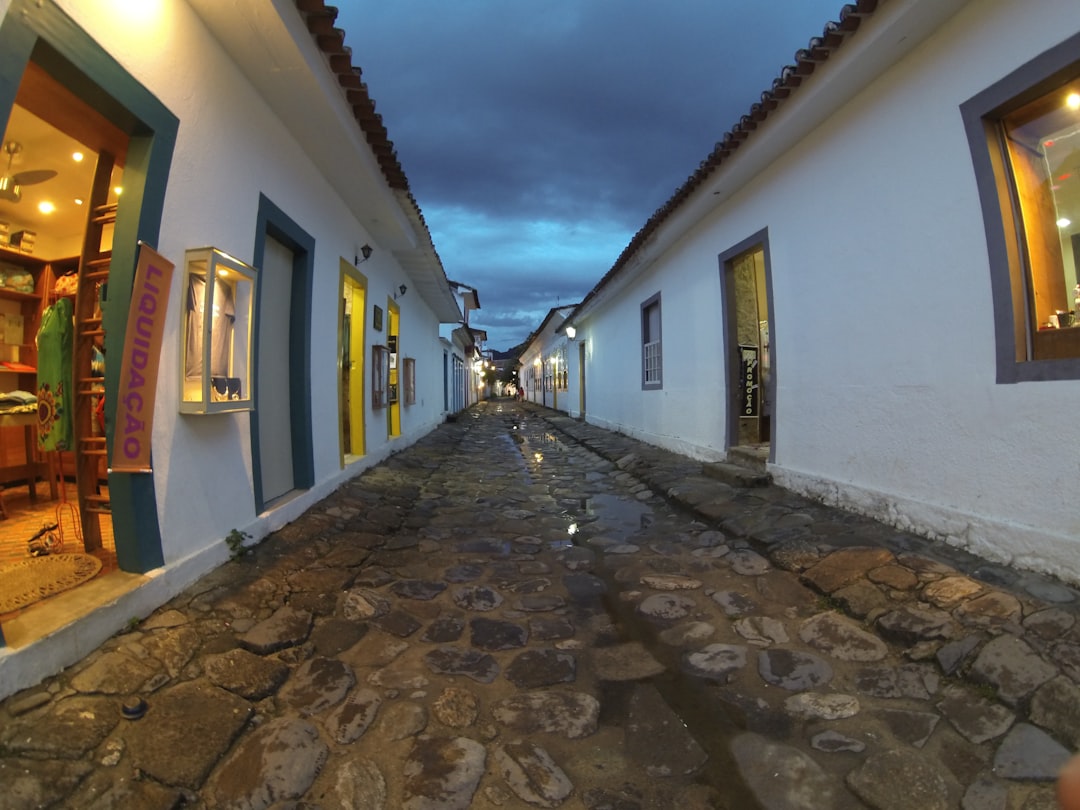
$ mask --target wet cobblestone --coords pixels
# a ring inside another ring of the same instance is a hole
[[[1030,808],[1054,806],[1052,779],[1080,738],[1078,594],[1073,586],[996,565],[772,487],[759,475],[727,472],[525,403],[485,402],[354,480],[237,561],[225,565],[67,671],[2,703],[0,716],[0,808],[444,808],[701,809],[866,808]],[[132,720],[121,710],[141,700],[148,710]]]

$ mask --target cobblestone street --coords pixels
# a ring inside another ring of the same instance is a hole
[[[1064,584],[989,563],[856,516],[830,509],[720,465],[706,465],[530,405],[497,400],[483,403],[350,482],[312,510],[59,675],[2,703],[0,716],[0,808],[352,808],[434,810],[546,807],[597,810],[858,810],[1053,810],[1053,777],[1080,741],[1080,630],[1076,629],[1077,592]]]

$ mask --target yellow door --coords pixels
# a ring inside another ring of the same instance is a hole
[[[366,295],[367,279],[343,258],[341,264],[339,323],[339,363],[341,460],[342,466],[353,458],[361,456],[365,454],[364,393],[365,369],[365,327]]]

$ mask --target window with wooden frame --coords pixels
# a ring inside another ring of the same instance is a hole
[[[416,401],[415,361],[416,359],[407,357],[403,359],[403,369],[404,405],[413,405]]]
[[[641,304],[642,366],[642,389],[662,389],[662,354],[661,331],[661,297],[659,292]]]
[[[555,369],[556,390],[563,391],[568,390],[568,380],[567,355],[565,346],[561,346],[556,350],[555,360],[556,364]]]
[[[386,346],[376,345],[372,347],[372,404],[375,409],[386,408],[387,400],[389,374],[390,352]]]
[[[1029,62],[961,106],[977,180],[989,250],[996,333],[998,382],[1013,382],[1052,379],[1080,379],[1080,57],[1079,34]]]

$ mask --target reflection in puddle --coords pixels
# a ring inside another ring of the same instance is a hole
[[[648,527],[653,523],[652,509],[638,501],[607,494],[597,494],[582,500],[585,515],[591,517],[606,529],[635,532]]]

